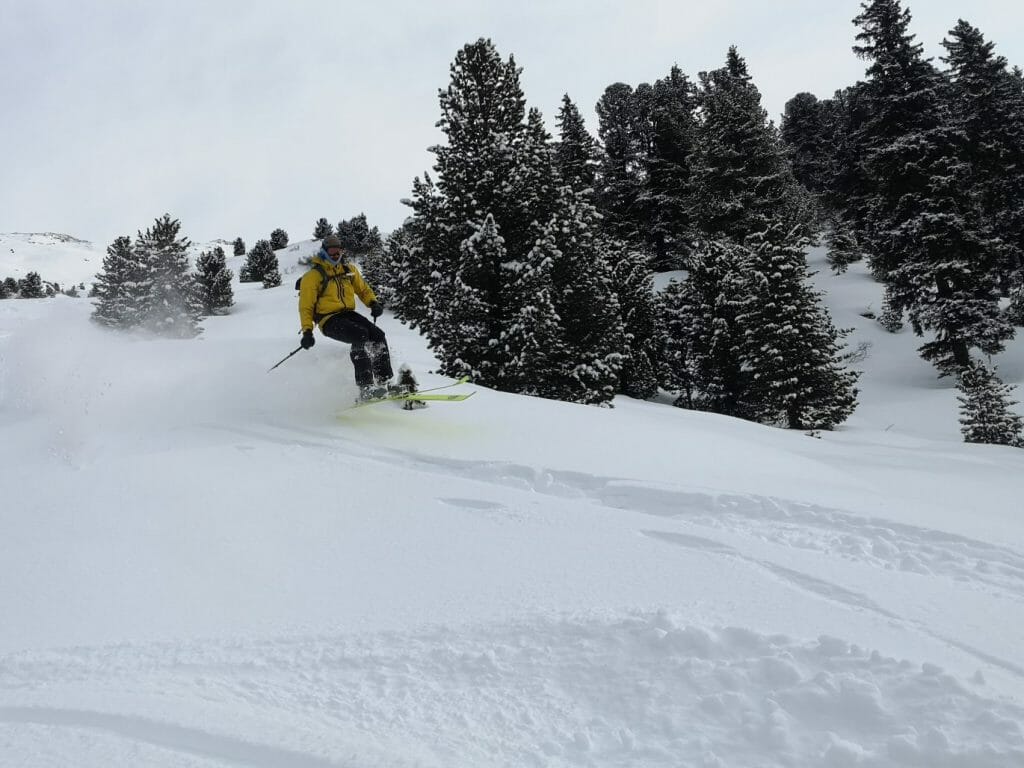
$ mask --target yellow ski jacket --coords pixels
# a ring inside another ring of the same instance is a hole
[[[315,323],[322,328],[323,321],[333,314],[356,309],[355,297],[358,296],[364,305],[368,306],[376,300],[376,296],[354,264],[342,262],[335,266],[329,261],[318,256],[313,258],[313,263],[319,265],[327,276],[327,284],[321,292],[322,276],[316,269],[310,269],[301,279],[299,291],[299,312],[302,332],[313,329]]]

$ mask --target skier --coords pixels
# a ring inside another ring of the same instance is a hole
[[[321,248],[313,260],[312,267],[299,281],[299,312],[302,332],[301,347],[308,350],[315,345],[313,326],[317,325],[325,336],[351,345],[350,357],[353,362],[356,382],[360,390],[360,399],[367,400],[387,396],[393,372],[385,333],[378,326],[356,311],[356,295],[368,307],[374,320],[382,314],[384,306],[353,263],[345,263],[341,240],[335,235],[330,235],[323,239]]]

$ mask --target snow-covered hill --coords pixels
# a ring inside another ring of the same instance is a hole
[[[44,281],[57,284],[63,289],[84,284],[87,290],[102,270],[107,244],[96,244],[65,234],[48,232],[44,233],[0,233],[0,280],[10,277],[21,280],[31,271],[38,272]],[[188,251],[193,259],[203,251],[219,246],[228,254],[232,254],[232,244],[224,240],[217,240],[207,243],[193,243]]]
[[[877,287],[862,273],[817,276],[839,325],[855,327],[850,343],[866,343],[861,409],[845,428],[820,438],[624,398],[607,410],[519,397],[468,384],[472,399],[410,412],[382,405],[346,411],[355,393],[346,347],[324,339],[269,374],[267,368],[297,346],[298,317],[290,284],[309,242],[281,251],[285,286],[238,285],[231,315],[207,319],[197,341],[155,341],[103,331],[89,322],[86,299],[0,301],[0,624],[0,765],[55,766],[707,766],[1020,766],[1024,758],[1024,451],[959,443],[954,390],[916,358],[912,334],[886,334],[859,313],[877,304]],[[444,383],[423,340],[384,314],[394,357],[420,372],[423,386]],[[1021,381],[1024,358],[1018,341],[1000,362],[1005,379]]]

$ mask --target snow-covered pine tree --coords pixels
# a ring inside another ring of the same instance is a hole
[[[145,270],[144,283],[147,289],[142,302],[141,324],[156,335],[178,338],[188,338],[197,335],[199,328],[197,324],[201,310],[188,257],[189,239],[180,236],[180,221],[165,215],[155,220],[153,226],[137,235],[134,248],[136,257]]]
[[[46,292],[40,274],[34,271],[29,271],[24,278],[18,281],[18,293],[20,298],[27,299],[42,298],[46,296]]]
[[[464,46],[456,55],[449,86],[439,93],[442,115],[438,125],[447,136],[447,143],[430,148],[436,157],[436,186],[428,176],[414,182],[412,228],[418,243],[409,255],[427,262],[405,272],[417,281],[425,275],[427,280],[420,289],[427,308],[423,323],[428,336],[441,354],[444,365],[496,375],[502,370],[497,343],[507,318],[497,315],[487,324],[497,335],[488,338],[486,349],[475,334],[480,330],[477,301],[501,311],[501,262],[483,266],[482,253],[493,259],[499,251],[476,240],[470,249],[463,244],[480,232],[488,215],[492,216],[508,259],[525,259],[552,212],[543,210],[554,190],[551,154],[538,112],[526,119],[525,102],[519,82],[520,71],[511,56],[505,63],[488,39]],[[470,329],[460,350],[457,313],[468,307],[466,323]]]
[[[362,256],[360,262],[360,269],[364,278],[372,287],[378,298],[394,311],[393,303],[395,295],[393,265],[387,250],[394,234],[388,236],[387,242],[380,242],[378,231],[376,245]]]
[[[826,148],[822,161],[820,202],[825,211],[838,216],[851,227],[858,240],[863,237],[866,230],[866,211],[871,188],[861,160],[865,152],[862,128],[869,116],[866,84],[860,83],[835,92],[834,97],[821,102],[823,143]]]
[[[555,145],[555,162],[563,182],[571,186],[578,191],[594,188],[595,184],[599,152],[596,142],[587,130],[582,115],[567,94],[563,98],[557,121],[559,132],[559,140]]]
[[[530,251],[543,231],[543,223],[549,220],[559,203],[559,189],[562,183],[557,174],[551,136],[546,130],[540,111],[532,107],[527,113],[527,123],[521,140],[516,149],[517,161],[515,166],[516,174],[508,180],[509,192],[515,208],[501,232],[508,242],[517,243],[516,257],[524,256]]]
[[[478,231],[462,242],[462,253],[454,273],[431,293],[430,344],[441,363],[441,372],[456,377],[467,375],[476,380],[486,381],[500,388],[508,387],[502,376],[508,356],[498,343],[503,331],[503,315],[496,301],[501,300],[494,288],[498,283],[497,271],[506,260],[506,251],[494,217],[488,213]]]
[[[18,284],[16,279],[12,277],[8,276],[3,282],[9,296],[15,296],[18,291]]]
[[[791,159],[794,178],[808,190],[817,194],[822,192],[825,187],[826,169],[830,147],[827,141],[824,114],[824,105],[812,93],[802,92],[797,94],[785,104],[783,117],[780,127],[780,136],[789,153]]]
[[[262,282],[263,288],[267,289],[280,286],[282,282],[282,278],[279,269],[279,267],[275,259],[275,264],[271,265],[269,269],[264,274]]]
[[[410,218],[388,236],[385,242],[381,260],[383,279],[378,274],[374,279],[378,282],[371,282],[376,292],[379,285],[384,292],[383,298],[396,317],[414,328],[422,328],[427,314],[428,304],[426,298],[430,283],[430,276],[427,271],[428,260],[422,257],[418,238],[415,231],[416,221]]]
[[[809,207],[800,201],[805,195],[794,178],[777,130],[767,119],[759,91],[753,83],[745,62],[734,47],[730,47],[725,68],[700,74],[701,85],[700,96],[701,117],[692,162],[693,196],[696,227],[710,239],[730,238],[740,243],[750,234],[763,231],[772,223],[780,223],[786,230],[795,226],[810,226],[808,219]]]
[[[625,347],[619,384],[619,391],[633,398],[648,399],[657,394],[659,385],[665,380],[664,364],[666,339],[662,324],[663,310],[653,288],[652,274],[646,255],[639,251],[622,248],[612,255],[614,281],[624,328]]]
[[[558,400],[567,388],[568,370],[561,324],[553,301],[552,268],[559,254],[550,233],[544,233],[523,260],[506,260],[501,263],[501,282],[506,287],[502,294],[503,313],[508,319],[500,338],[504,361],[500,377],[502,390]]]
[[[1018,284],[1010,290],[1009,303],[1005,312],[1005,316],[1008,322],[1017,327],[1024,327],[1024,284]]]
[[[554,246],[551,273],[553,291],[552,301],[561,325],[565,358],[558,363],[569,375],[565,388],[557,399],[588,404],[607,404],[616,394],[626,344],[625,335],[613,272],[614,247],[602,230],[600,215],[587,194],[574,192],[570,186],[561,187],[556,212],[543,233]]]
[[[1018,403],[1010,398],[1014,387],[1000,381],[996,371],[979,361],[972,360],[970,365],[960,371],[958,381],[961,431],[965,442],[1004,445],[1024,448],[1024,430],[1022,417],[1012,408]]]
[[[910,15],[897,0],[873,0],[862,4],[863,11],[855,20],[861,27],[855,52],[870,61],[868,87],[871,115],[863,128],[867,153],[864,163],[874,191],[867,211],[866,238],[873,271],[887,283],[895,310],[906,311],[915,333],[933,332],[936,338],[919,347],[922,357],[932,362],[943,376],[969,365],[972,345],[991,355],[997,353],[1014,330],[1000,313],[997,302],[999,247],[985,227],[972,197],[970,173],[961,132],[949,123],[945,82],[924,57],[908,31]]]
[[[270,243],[273,250],[278,250],[287,247],[289,240],[288,234],[284,229],[279,228],[272,231],[270,238]]]
[[[749,375],[744,369],[741,354],[742,334],[736,319],[746,297],[747,288],[742,273],[746,256],[745,247],[728,240],[699,242],[691,257],[686,282],[672,284],[664,296],[668,379],[681,393],[675,404],[682,407],[741,417],[748,416],[747,392]]]
[[[645,240],[643,233],[645,223],[640,201],[645,191],[648,156],[648,139],[643,126],[643,95],[638,93],[628,84],[616,83],[606,88],[596,106],[598,118],[598,133],[603,151],[601,155],[596,193],[596,201],[604,218],[604,225],[608,234],[634,248],[642,247]],[[648,84],[644,92],[651,92]]]
[[[795,229],[785,233],[778,223],[762,233],[756,233],[747,238],[741,274],[745,290],[736,315],[736,325],[741,331],[740,354],[748,385],[744,396],[750,417],[763,423],[785,425],[793,429],[830,429],[846,420],[856,407],[856,373],[845,369],[838,332],[821,300],[821,295],[810,288],[806,259],[807,240]]]
[[[128,328],[141,324],[140,305],[143,298],[140,292],[144,269],[136,257],[130,236],[117,237],[107,249],[102,265],[102,271],[96,275],[93,294],[96,299],[92,316],[93,320],[105,326],[117,328]]]
[[[660,271],[683,268],[695,238],[692,219],[691,158],[696,138],[696,111],[697,97],[695,85],[674,65],[667,76],[655,82],[652,92],[650,115],[650,145],[648,151],[645,187],[641,195],[641,210],[647,211],[648,225],[645,229],[645,242],[651,254],[651,268]]]
[[[951,124],[963,134],[962,155],[969,165],[968,184],[980,210],[983,224],[998,239],[1000,287],[1005,291],[1024,279],[1024,93],[1007,67],[1006,58],[994,54],[994,44],[986,41],[981,31],[962,19],[942,43],[948,54],[942,59],[949,67],[949,75],[952,81]]]
[[[252,250],[248,254],[240,277],[243,282],[263,282],[267,274],[272,271],[279,271],[279,265],[277,257],[269,240],[262,239],[257,241]]]
[[[825,241],[827,249],[827,261],[832,271],[836,274],[846,273],[849,265],[861,260],[862,255],[853,230],[838,214],[831,214],[828,218],[828,223],[825,234]]]
[[[360,261],[369,253],[380,250],[382,246],[382,240],[378,228],[369,226],[367,218],[363,212],[352,218],[340,221],[337,226],[337,234],[348,257]]]
[[[218,246],[211,251],[201,253],[196,261],[196,283],[203,314],[207,316],[215,314],[224,314],[227,309],[233,305],[233,291],[231,285],[233,272],[226,267],[226,255],[222,247]]]
[[[690,409],[695,409],[695,389],[696,373],[691,364],[689,345],[691,322],[694,310],[693,299],[688,294],[691,287],[686,285],[688,281],[672,279],[659,295],[661,325],[664,335],[663,374],[661,384],[665,389],[677,393],[675,406]]]
[[[320,240],[334,233],[334,227],[327,219],[322,217],[317,222],[313,231],[313,239]]]
[[[883,286],[883,294],[881,310],[878,317],[878,322],[884,330],[890,333],[896,333],[903,329],[903,313],[893,300],[888,286]]]
[[[7,299],[11,297],[11,293],[7,286],[6,281],[0,281],[0,300]]]
[[[233,256],[241,256],[246,254],[246,247],[244,241],[241,237],[237,237],[233,244]]]

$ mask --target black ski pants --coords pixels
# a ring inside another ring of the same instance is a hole
[[[328,337],[351,345],[350,357],[354,366],[357,386],[363,387],[390,380],[393,374],[389,350],[384,332],[367,318],[355,311],[343,311],[329,317],[321,327],[322,332]]]

